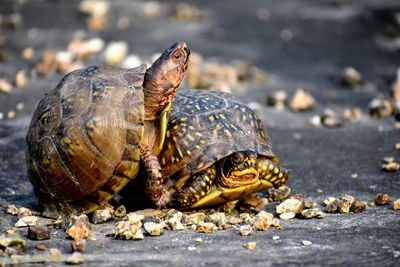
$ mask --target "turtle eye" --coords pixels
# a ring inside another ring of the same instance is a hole
[[[178,50],[174,52],[173,57],[176,61],[181,61],[183,57],[183,52],[180,50]]]
[[[234,164],[238,164],[243,162],[244,158],[244,155],[241,153],[235,153],[232,157],[232,161]]]

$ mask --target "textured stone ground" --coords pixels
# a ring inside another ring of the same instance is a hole
[[[293,170],[293,177],[288,184],[293,191],[320,201],[327,197],[349,194],[369,202],[379,192],[390,194],[393,199],[400,198],[400,173],[383,172],[380,167],[382,158],[388,155],[400,160],[400,152],[394,149],[394,144],[400,141],[399,130],[394,129],[394,118],[375,120],[367,115],[369,101],[377,95],[389,95],[389,87],[400,64],[400,55],[393,47],[391,40],[383,37],[387,18],[400,9],[399,1],[338,1],[346,4],[338,6],[329,1],[282,0],[278,1],[191,1],[199,7],[210,11],[210,16],[204,21],[174,21],[166,15],[147,22],[139,18],[133,19],[131,28],[121,31],[112,27],[97,34],[88,32],[83,17],[77,14],[77,1],[28,2],[20,8],[24,18],[23,28],[15,32],[1,29],[0,34],[8,37],[9,62],[0,63],[0,76],[12,80],[17,70],[31,68],[19,58],[21,50],[29,45],[38,48],[64,48],[77,30],[85,31],[88,37],[99,36],[107,41],[127,40],[133,53],[149,55],[163,49],[176,40],[185,40],[192,49],[207,57],[214,57],[223,63],[239,58],[249,61],[268,72],[270,80],[266,86],[234,91],[243,101],[264,103],[265,96],[273,89],[285,89],[290,95],[298,86],[310,91],[317,99],[316,111],[299,114],[286,110],[278,111],[265,107],[260,108],[259,114],[269,131],[274,150],[282,158],[282,165]],[[114,240],[105,236],[114,224],[95,226],[95,241],[87,241],[86,265],[121,266],[174,266],[181,265],[232,266],[295,266],[302,265],[325,266],[335,265],[360,266],[400,266],[400,213],[385,206],[372,208],[361,214],[329,215],[323,220],[294,220],[283,222],[284,229],[256,233],[244,238],[234,230],[221,231],[213,234],[202,234],[189,231],[177,232],[167,231],[164,235],[135,242]],[[35,208],[35,200],[31,186],[26,176],[24,136],[37,101],[60,80],[62,76],[58,74],[47,79],[38,78],[25,89],[15,89],[9,94],[0,94],[0,112],[7,112],[20,102],[25,103],[25,109],[12,120],[0,119],[0,234],[12,226],[16,218],[5,214],[5,205],[10,204]],[[317,128],[306,124],[304,120],[328,107],[338,111],[355,106],[361,108],[365,114],[360,120],[347,123],[341,128],[333,129]],[[336,80],[342,68],[349,65],[357,68],[367,80],[367,85],[358,91],[339,87]],[[70,254],[69,241],[64,239],[63,231],[54,231],[51,241],[28,242],[27,255],[36,254],[34,246],[39,243],[58,248],[65,254]],[[132,1],[112,1],[110,20],[115,24],[117,16],[133,14],[140,2]],[[256,10],[262,7],[268,8],[272,15],[266,22],[256,18]],[[0,14],[10,14],[13,5],[8,1],[0,3]],[[279,33],[288,28],[294,35],[290,41],[283,41]],[[257,242],[256,250],[249,251],[244,246],[249,241]],[[37,29],[32,39],[28,33],[31,27]],[[302,246],[302,239],[313,243],[310,247]],[[195,242],[197,236],[205,240],[201,245]],[[280,240],[272,241],[273,235],[280,235]],[[176,1],[164,5],[168,10]],[[355,180],[350,177],[353,173],[359,174]]]

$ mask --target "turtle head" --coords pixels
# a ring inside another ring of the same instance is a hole
[[[161,55],[146,72],[144,81],[145,109],[147,119],[157,118],[167,105],[174,99],[176,91],[182,80],[187,69],[190,52],[185,42],[177,42],[168,49],[164,51]]]
[[[221,186],[225,188],[232,188],[239,187],[245,185],[251,184],[257,181],[259,177],[259,173],[257,169],[257,154],[253,151],[238,151],[228,156],[222,160],[221,165],[221,176],[217,183]]]

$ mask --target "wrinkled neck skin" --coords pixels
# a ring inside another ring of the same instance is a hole
[[[145,103],[144,101],[145,111],[145,121],[153,121],[158,119],[161,113],[167,104],[172,101],[175,95],[176,87],[174,88],[166,79],[150,76],[152,75],[146,72],[144,84],[147,86],[144,91],[144,95]]]

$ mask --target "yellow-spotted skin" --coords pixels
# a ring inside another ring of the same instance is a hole
[[[259,118],[253,111],[230,94],[215,91],[195,90],[181,90],[177,94],[173,103],[169,122],[167,128],[165,141],[163,149],[159,155],[163,176],[168,177],[174,182],[170,190],[174,200],[173,204],[179,208],[194,208],[212,205],[239,198],[269,187],[277,187],[284,184],[288,178],[288,172],[284,169],[279,167],[279,160],[271,150],[271,142]],[[243,158],[243,165],[232,164],[228,166],[232,172],[230,177],[223,178],[221,168],[224,160],[241,151],[256,155]]]

